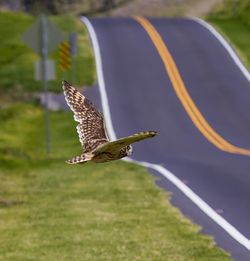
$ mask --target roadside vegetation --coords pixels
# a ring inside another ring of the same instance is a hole
[[[0,260],[85,260],[191,260],[230,260],[226,254],[215,246],[213,240],[206,236],[199,233],[200,228],[183,217],[169,202],[170,196],[155,186],[154,180],[143,167],[121,161],[105,164],[90,164],[74,166],[68,165],[63,161],[79,152],[80,145],[73,124],[72,113],[56,112],[51,113],[52,135],[52,153],[48,158],[44,152],[43,130],[42,125],[44,116],[42,108],[36,105],[26,104],[18,104],[0,110],[0,118],[1,124],[0,137],[0,243],[1,247]]]
[[[8,95],[15,95],[15,93],[23,94],[23,92],[31,91],[38,92],[42,90],[41,86],[41,82],[34,80],[34,61],[40,58],[22,41],[22,35],[31,25],[36,20],[33,16],[21,13],[1,12],[0,17],[0,32],[1,36],[0,47],[0,94],[4,95],[8,92]],[[90,44],[85,28],[82,25],[78,18],[68,15],[62,15],[60,16],[50,16],[49,19],[55,23],[65,34],[65,39],[68,39],[68,33],[74,31],[78,33],[78,51],[76,59],[76,69],[73,73],[73,66],[69,71],[65,73],[60,70],[58,65],[59,59],[59,53],[58,48],[49,58],[54,60],[56,65],[56,80],[50,81],[49,84],[49,89],[55,91],[61,91],[61,84],[57,83],[64,78],[70,81],[74,78],[75,80],[74,84],[79,86],[90,85],[95,81],[94,66],[94,62]]]
[[[207,18],[207,20],[217,27],[222,34],[226,37],[234,47],[245,64],[250,70],[250,44],[249,46],[250,40],[250,4],[249,0],[225,0],[222,5],[218,6],[218,8],[211,14]]]
[[[22,97],[22,93],[38,92],[41,88],[40,83],[33,80],[33,61],[38,57],[21,42],[21,35],[34,21],[33,17],[19,13],[4,13],[0,14],[0,29],[2,37],[0,44],[0,126],[0,247],[0,260],[6,261],[25,260],[131,260],[205,260],[222,261],[231,260],[226,253],[214,245],[214,241],[209,237],[201,234],[198,226],[194,225],[176,209],[170,205],[170,195],[155,186],[154,179],[145,168],[121,161],[105,164],[93,164],[70,166],[63,162],[81,151],[71,112],[50,112],[52,139],[52,152],[48,157],[45,152],[43,123],[44,119],[43,109],[33,101],[23,102],[20,97],[18,102],[2,106],[3,95]],[[70,16],[59,16],[50,18],[66,32],[77,31],[79,44],[77,60],[77,71],[76,84],[80,86],[93,84],[95,78],[93,57],[86,32],[78,20]],[[250,65],[249,48],[245,43],[249,36],[249,26],[237,18],[230,16],[225,16],[218,10],[207,19],[218,26],[234,43]],[[70,71],[65,75],[58,70],[57,80],[49,83],[50,90],[61,91],[60,80],[64,77],[70,81],[73,79]],[[54,52],[51,57],[58,58],[58,52]]]

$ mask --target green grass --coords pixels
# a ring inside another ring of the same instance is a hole
[[[230,42],[234,47],[246,66],[250,69],[250,19],[249,20],[250,14],[250,2],[247,0],[241,0],[231,1],[227,0],[221,8],[213,12],[207,19],[211,23],[216,26],[219,30]]]
[[[10,96],[13,92],[22,95],[22,92],[29,91],[41,91],[42,82],[34,80],[34,61],[39,58],[22,40],[22,34],[29,28],[36,18],[31,16],[19,13],[0,12],[0,34],[2,35],[0,43],[0,86],[1,94],[8,92]],[[49,84],[49,89],[55,91],[61,91],[61,87],[58,83],[64,78],[72,82],[77,85],[90,85],[95,81],[94,62],[90,44],[87,35],[86,29],[77,17],[66,15],[61,16],[51,17],[48,18],[52,21],[65,33],[65,36],[68,40],[68,33],[74,31],[78,33],[78,53],[76,59],[76,69],[74,73],[72,68],[65,73],[60,70],[58,64],[59,53],[58,49],[48,57],[56,62],[56,80],[50,81]]]
[[[234,48],[239,55],[246,66],[250,69],[250,44],[249,46],[250,40],[250,26],[249,28],[238,19],[233,18],[221,19],[216,18],[212,18],[208,20],[210,22],[217,27],[231,44],[233,44]]]
[[[80,148],[71,113],[55,112],[50,115],[52,131],[52,151],[49,160],[44,153],[43,128],[43,110],[35,105],[19,104],[0,110],[1,127],[0,132],[0,181],[0,260],[8,261],[23,260],[113,260],[184,260],[215,260],[222,261],[231,259],[226,254],[215,246],[213,241],[208,237],[199,233],[201,229],[183,217],[180,212],[171,206],[169,202],[170,196],[155,186],[154,180],[143,167],[121,161],[105,164],[67,165],[64,160],[78,153]]]

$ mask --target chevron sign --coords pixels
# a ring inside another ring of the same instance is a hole
[[[70,48],[70,44],[66,41],[64,42],[62,42],[59,46],[59,66],[62,71],[64,71],[68,70],[71,66],[71,61]]]

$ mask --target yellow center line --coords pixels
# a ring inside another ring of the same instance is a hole
[[[167,73],[169,77],[177,96],[190,118],[194,124],[203,135],[205,137],[215,146],[220,149],[227,152],[239,154],[246,155],[250,156],[250,150],[238,147],[233,145],[220,136],[209,124],[205,119],[193,101],[187,90],[187,89],[181,77],[177,67],[166,45],[160,35],[152,24],[145,18],[139,16],[135,16],[134,19],[142,26],[149,36],[156,48],[164,64]]]

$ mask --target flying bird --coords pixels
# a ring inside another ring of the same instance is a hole
[[[133,135],[119,139],[114,141],[110,141],[106,132],[103,116],[87,98],[82,95],[79,91],[64,80],[63,83],[63,88],[66,102],[74,114],[74,120],[79,123],[77,126],[77,130],[79,137],[80,142],[84,150],[82,154],[71,159],[65,162],[70,164],[74,164],[85,163],[89,161],[93,161],[99,163],[117,160],[132,154],[132,148],[131,144],[138,141],[149,138],[153,137],[158,133],[154,131],[149,131],[139,132]]]

